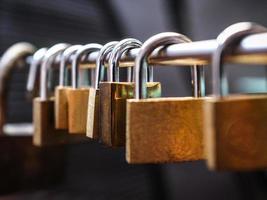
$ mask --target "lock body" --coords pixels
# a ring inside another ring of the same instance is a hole
[[[35,98],[33,104],[33,117],[34,129],[33,140],[33,144],[37,146],[43,146],[66,143],[66,139],[65,135],[67,134],[66,131],[62,130],[56,130],[54,124],[55,126],[54,115],[54,99],[44,100],[39,99],[41,98]]]
[[[210,99],[205,104],[205,113],[204,117],[205,121],[205,141],[207,160],[208,165],[210,169],[223,170],[239,170],[237,171],[248,170],[263,169],[267,167],[267,128],[266,124],[267,114],[267,95],[233,95],[220,99]]]
[[[99,139],[100,135],[99,117],[100,107],[99,109],[100,104],[99,99],[99,89],[91,88],[90,87],[88,103],[87,117],[87,121],[86,136],[93,139]]]
[[[125,146],[126,126],[126,102],[128,98],[133,98],[134,94],[134,84],[127,82],[101,82],[100,85],[100,126],[101,134],[100,132],[102,142],[107,145],[112,147],[121,146]],[[147,89],[149,98],[159,97],[161,94],[161,86],[159,82],[151,82],[147,84]]]
[[[56,129],[68,129],[68,103],[67,94],[67,90],[71,88],[72,87],[62,86],[57,86],[55,90],[55,125]]]
[[[70,134],[82,134],[86,135],[87,112],[89,93],[89,88],[80,88],[76,89],[70,88],[72,89],[67,90],[68,106],[68,125],[69,125],[68,129]]]
[[[127,100],[127,119],[126,142],[126,160],[130,163],[157,163],[174,162],[191,161],[204,159],[203,142],[203,108],[204,98],[199,98],[183,97],[181,98],[166,98],[144,99],[133,99]]]
[[[53,145],[68,144],[72,144],[86,142],[86,140],[81,135],[77,135],[73,136],[68,134],[69,133],[65,130],[59,130],[55,128],[54,109],[54,98],[50,98],[49,100],[42,100],[39,98],[35,98],[33,104],[33,121],[34,125],[33,144],[36,146],[48,146]]]

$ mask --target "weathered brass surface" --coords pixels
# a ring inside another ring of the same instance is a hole
[[[87,121],[87,126],[86,133],[87,137],[94,139],[99,139],[100,134],[99,125],[99,110],[100,112],[99,103],[99,90],[94,88],[90,88],[89,95],[88,105],[88,109],[87,114],[88,112]]]
[[[218,99],[210,99],[205,104],[204,114],[205,124],[204,128],[207,159],[207,162],[210,169],[223,170],[248,170],[263,169],[267,167],[267,128],[266,124],[267,114],[267,95],[231,95],[231,96]]]
[[[89,87],[87,88],[81,88],[75,89],[72,88],[68,90],[67,89],[68,106],[68,121],[69,129],[68,129],[70,134],[82,134],[86,135],[87,112],[89,93]]]
[[[40,98],[35,98],[33,104],[33,119],[34,125],[33,144],[36,146],[46,146],[50,145],[67,144],[85,141],[83,137],[78,136],[78,134],[75,138],[73,135],[69,135],[67,131],[65,130],[59,130],[55,129],[54,118],[54,99],[46,100],[40,100]]]
[[[63,129],[67,130],[68,128],[68,107],[67,90],[71,88],[70,87],[64,86],[57,86],[55,89],[55,125],[56,129]]]
[[[130,163],[155,163],[174,162],[191,161],[204,159],[203,144],[203,104],[206,98],[178,97],[176,98],[158,98],[135,100],[137,99],[131,99],[127,100],[127,119],[126,142],[126,160]]]
[[[126,82],[101,82],[100,85],[100,128],[101,134],[100,132],[102,142],[107,145],[112,147],[121,146],[125,146],[126,124],[126,99],[133,98],[134,94],[134,84]],[[160,83],[156,82],[147,83],[148,96],[151,98],[154,97],[159,97],[161,94],[161,87]]]

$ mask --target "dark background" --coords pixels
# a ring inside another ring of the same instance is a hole
[[[67,42],[73,44],[84,44],[92,42],[105,43],[112,40],[119,40],[126,37],[134,37],[143,41],[157,33],[167,31],[175,31],[187,35],[194,40],[213,39],[227,26],[239,21],[253,21],[267,26],[266,12],[267,6],[266,1],[232,0],[176,0],[114,0],[110,1],[98,0],[75,0],[55,0],[51,1],[33,0],[0,0],[0,51],[4,52],[10,45],[20,41],[27,41],[38,47],[48,47],[59,42]],[[222,200],[245,199],[267,199],[267,185],[265,172],[227,173],[218,173],[208,171],[203,161],[178,164],[152,165],[127,165],[124,158],[124,149],[116,149],[112,150],[94,142],[88,144],[67,146],[66,159],[62,169],[65,177],[57,184],[52,184],[45,187],[32,188],[27,187],[2,196],[2,199],[129,199],[214,199]],[[31,122],[31,102],[25,101],[25,91],[28,68],[15,71],[11,81],[8,118],[8,122]],[[230,84],[230,92],[241,91],[266,91],[265,68],[261,67],[257,68],[245,67],[230,67],[228,75]],[[162,82],[164,96],[183,96],[190,95],[190,77],[189,68],[157,67],[155,71],[155,79]],[[256,81],[257,85],[253,85]]]

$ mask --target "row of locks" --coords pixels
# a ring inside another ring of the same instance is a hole
[[[267,111],[266,94],[249,94],[224,95],[221,81],[224,75],[223,61],[256,63],[265,62],[267,54],[267,46],[260,41],[255,44],[255,37],[259,37],[267,32],[264,27],[253,23],[245,22],[232,25],[224,30],[215,40],[194,42],[182,34],[170,32],[162,33],[153,36],[143,43],[133,38],[110,42],[104,45],[93,43],[85,45],[72,45],[64,43],[57,44],[49,48],[42,48],[36,51],[31,58],[28,84],[28,88],[33,88],[40,73],[40,84],[39,95],[33,101],[33,145],[41,147],[70,144],[82,142],[85,137],[96,140],[109,147],[125,147],[126,161],[131,164],[180,162],[200,160],[205,159],[209,168],[215,170],[255,170],[267,167],[267,131],[266,127]],[[191,64],[193,97],[161,97],[161,83],[153,81],[153,64],[176,65]],[[205,96],[203,81],[203,66],[211,61],[211,69],[212,95]],[[59,84],[52,93],[49,89],[49,79],[52,69],[59,67]],[[81,86],[82,75],[80,69],[91,68],[91,86]],[[15,58],[31,54],[24,49],[19,49],[10,56],[10,50],[1,58],[9,57],[13,63]],[[127,67],[127,81],[119,81],[119,67]],[[67,83],[70,74],[71,84]],[[256,49],[257,44],[263,48]],[[254,45],[250,45],[249,41],[253,41]]]

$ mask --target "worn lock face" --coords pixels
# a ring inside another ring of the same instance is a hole
[[[234,95],[220,99],[210,99],[205,104],[205,131],[206,135],[205,137],[208,165],[210,169],[227,170],[241,170],[262,169],[267,167],[267,129],[266,125],[267,113],[267,95]]]
[[[62,54],[60,64],[60,71],[59,84],[55,89],[55,127],[58,129],[68,129],[68,105],[67,94],[67,90],[71,88],[71,87],[66,85],[65,82],[66,82],[65,78],[66,74],[67,63],[71,55],[72,55],[82,46],[80,45],[74,45],[64,50]]]
[[[267,130],[266,126],[267,108],[267,95],[232,95],[224,96],[221,78],[224,72],[222,57],[233,50],[229,47],[232,45],[236,45],[237,41],[241,41],[246,35],[262,32],[266,32],[266,28],[250,23],[239,23],[229,27],[217,37],[218,46],[213,55],[212,60],[212,80],[213,84],[212,91],[213,98],[209,100],[205,103],[205,143],[207,158],[207,163],[209,168],[215,170],[234,170],[239,171],[246,170],[265,169],[267,166]]]
[[[99,110],[100,112],[99,105],[100,107],[99,100],[99,89],[91,88],[90,87],[89,92],[88,106],[87,117],[87,124],[86,133],[87,137],[94,139],[99,139],[99,117]]]
[[[154,49],[160,46],[174,43],[189,42],[190,40],[184,36],[176,33],[162,33],[154,36],[145,42],[140,50],[136,59],[135,66],[135,74],[136,78],[135,85],[135,99],[127,99],[127,105],[126,138],[126,160],[130,163],[159,163],[172,162],[191,161],[204,159],[203,146],[203,119],[202,115],[204,98],[185,97],[165,98],[148,98],[147,92],[144,87],[146,82],[143,78],[147,66],[146,59]],[[195,97],[197,97],[196,93],[199,89],[199,73],[200,67],[194,66],[194,76],[193,80]]]
[[[42,100],[39,98],[35,98],[33,104],[33,115],[34,131],[33,144],[37,146],[43,146],[59,144],[63,144],[68,142],[68,140],[66,136],[66,131],[62,130],[56,130],[54,124],[55,126],[54,119],[54,99],[52,98],[48,100]]]
[[[71,87],[65,86],[57,86],[55,89],[55,127],[58,129],[68,129],[68,107],[67,94],[67,90],[70,89],[71,89]]]
[[[190,161],[204,159],[203,148],[203,104],[206,98],[197,98],[185,97],[183,98],[166,98],[144,99],[139,100],[131,99],[127,100],[127,122],[126,158],[129,163],[156,163],[169,162]]]
[[[109,146],[125,146],[126,126],[126,100],[134,97],[134,84],[126,82],[114,82],[110,83],[108,82],[104,82],[100,84],[100,96],[101,102],[100,106],[101,134],[101,138],[103,143]],[[159,82],[148,82],[146,87],[147,87],[148,95],[150,98],[161,97],[161,86]]]
[[[61,130],[55,129],[54,108],[54,98],[51,98],[47,100],[40,100],[42,99],[38,97],[34,99],[33,104],[33,119],[34,127],[33,144],[36,146],[40,146],[40,147],[44,146],[57,145],[66,144],[70,144],[86,142],[83,137],[79,135],[75,136],[76,137],[70,136],[66,130]]]
[[[69,133],[74,134],[84,134],[86,133],[87,113],[87,109],[89,93],[90,88],[83,88],[75,89],[71,88],[67,90],[68,102],[68,119],[69,129]]]
[[[76,52],[72,64],[72,88],[68,90],[67,89],[68,107],[68,123],[69,129],[68,129],[70,134],[81,134],[86,135],[87,114],[89,93],[89,87],[82,87],[78,88],[78,82],[77,78],[79,61],[80,61],[83,55],[91,53],[95,51],[99,51],[101,49],[102,45],[92,43],[92,44],[85,45]]]

